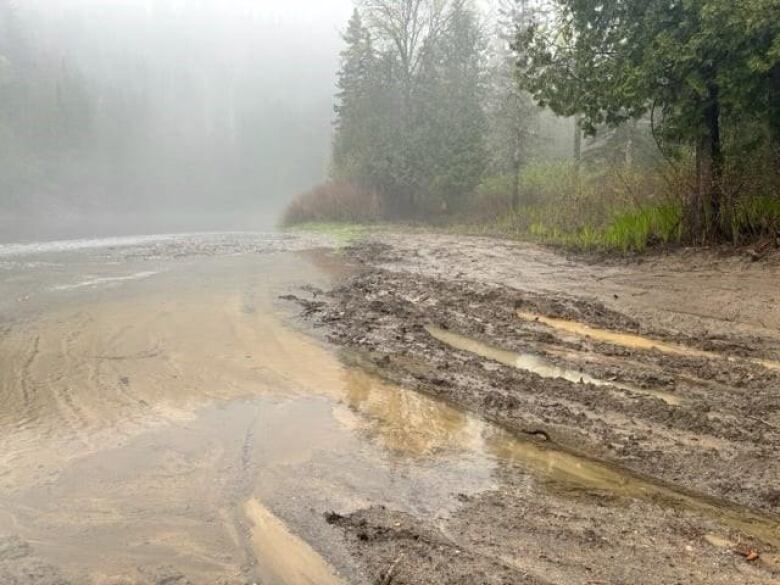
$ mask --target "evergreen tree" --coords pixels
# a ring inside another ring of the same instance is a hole
[[[381,193],[390,212],[400,216],[408,216],[423,210],[433,211],[456,204],[472,191],[481,178],[485,167],[484,62],[484,41],[475,10],[467,8],[464,1],[441,2],[430,0],[389,1],[364,5],[370,25],[364,25],[360,11],[354,11],[344,38],[347,46],[342,54],[333,163],[334,177],[356,181]]]
[[[772,108],[771,74],[780,59],[777,43],[777,0],[748,0],[736,4],[725,0],[668,1],[664,0],[623,0],[607,3],[596,0],[556,0],[546,5],[547,11],[518,35],[517,46],[525,56],[521,67],[524,83],[540,105],[547,105],[560,115],[581,115],[581,126],[591,135],[600,124],[618,125],[651,112],[666,140],[692,144],[697,158],[697,186],[688,205],[687,225],[691,238],[712,237],[722,226],[721,178],[724,166],[721,129],[723,116],[732,115],[749,103],[769,113]]]
[[[530,160],[536,143],[536,129],[539,110],[528,93],[517,84],[515,63],[518,57],[512,49],[512,42],[518,28],[522,28],[527,19],[528,11],[527,0],[502,0],[499,13],[500,17],[498,24],[489,73],[489,91],[486,107],[490,126],[489,141],[492,171],[500,175],[507,175],[511,177],[512,191],[512,205],[515,210],[520,206],[520,174],[522,166]]]
[[[425,163],[423,175],[425,192],[433,204],[442,203],[446,207],[456,207],[479,183],[486,168],[485,140],[487,131],[487,120],[484,112],[486,43],[475,10],[459,3],[452,6],[447,16],[447,26],[437,41],[426,46],[424,61],[417,84],[418,92],[415,110],[419,121],[417,128],[425,132],[419,142],[421,151],[416,159]]]
[[[336,135],[334,145],[334,164],[337,174],[347,175],[370,183],[371,178],[366,171],[368,138],[369,119],[373,105],[370,100],[374,97],[372,85],[375,81],[377,64],[369,32],[363,25],[360,15],[357,8],[353,13],[343,38],[347,46],[341,54],[341,68],[338,74],[338,89],[336,111]]]

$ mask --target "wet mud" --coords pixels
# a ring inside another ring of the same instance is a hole
[[[331,520],[343,528],[354,550],[380,582],[390,567],[397,582],[460,582],[470,570],[486,576],[482,582],[619,583],[777,583],[777,548],[780,542],[780,373],[776,370],[777,330],[749,321],[717,332],[711,324],[721,322],[716,298],[699,309],[709,315],[689,330],[690,315],[668,330],[659,316],[673,309],[649,302],[641,311],[623,312],[614,288],[591,286],[586,293],[568,285],[574,271],[595,280],[601,268],[630,287],[632,277],[645,283],[635,267],[579,265],[556,257],[543,271],[540,260],[550,253],[535,250],[524,265],[523,247],[513,256],[513,272],[499,260],[487,279],[478,272],[494,260],[501,243],[466,238],[460,246],[449,237],[410,235],[406,238],[387,237],[355,246],[347,252],[364,270],[327,294],[307,314],[329,341],[349,349],[354,361],[388,379],[481,415],[522,440],[497,451],[515,464],[502,469],[502,488],[464,499],[465,506],[445,522],[432,523],[402,516],[395,510],[375,507]],[[458,569],[461,560],[480,556],[492,562]],[[547,488],[528,489],[528,473]],[[681,274],[679,287],[698,285]],[[470,272],[463,255],[480,267]],[[764,312],[768,320],[778,308],[770,305]],[[653,574],[642,573],[641,566],[657,567]]]
[[[541,584],[769,584],[779,580],[778,372],[766,364],[778,360],[770,327],[744,322],[733,335],[720,331],[702,337],[695,328],[666,329],[653,308],[632,312],[613,305],[614,297],[577,295],[565,279],[597,269],[558,259],[543,269],[546,251],[529,250],[529,287],[463,273],[441,248],[452,242],[421,235],[335,250],[307,238],[211,235],[5,247],[0,255],[0,396],[0,583],[58,585]],[[479,240],[460,251],[499,275],[511,275],[500,244]],[[648,338],[656,345],[641,348],[598,336],[601,331]],[[508,257],[521,275],[523,254]],[[590,328],[565,330],[556,319]],[[436,271],[431,273],[424,258],[437,258]],[[661,343],[686,351],[664,352]]]

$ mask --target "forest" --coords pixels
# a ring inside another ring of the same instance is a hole
[[[488,7],[465,0],[360,0],[345,30],[335,107],[335,128],[329,181],[298,197],[287,210],[284,223],[420,221],[480,232],[495,232],[587,249],[641,250],[655,245],[728,243],[776,245],[780,232],[780,1],[748,0],[736,3],[722,0],[505,0]]]
[[[327,166],[334,73],[338,65],[337,25],[350,9],[314,8],[308,17],[285,17],[249,2],[187,4],[174,0],[102,2],[97,0],[0,0],[0,235],[11,237],[18,226],[46,222],[59,225],[93,217],[92,224],[141,231],[235,226],[236,222],[219,217],[248,218],[240,227],[262,224],[269,226],[290,195],[321,179]]]

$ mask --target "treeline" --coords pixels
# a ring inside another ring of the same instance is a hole
[[[339,184],[351,184],[350,205],[355,207],[355,185],[364,190],[378,219],[416,218],[481,223],[553,240],[640,248],[658,241],[738,241],[780,236],[780,2],[776,0],[611,0],[502,0],[489,18],[468,0],[360,0],[345,33],[337,101],[331,177]],[[316,197],[310,194],[289,208],[288,222],[328,218],[316,211]],[[332,210],[336,188],[327,189]]]
[[[484,21],[472,5],[464,0],[433,1],[421,0],[371,0],[355,10],[345,35],[346,47],[339,76],[336,130],[333,157],[333,176],[339,180],[353,181],[381,194],[390,217],[409,217],[458,207],[471,195],[491,166],[502,169],[516,163],[530,135],[534,116],[529,102],[513,88],[510,54],[501,52],[498,44],[491,44]],[[496,121],[493,143],[488,142],[492,121]]]
[[[577,115],[582,129],[592,136],[603,123],[613,127],[648,116],[660,148],[670,160],[678,160],[692,152],[696,178],[685,200],[684,230],[689,241],[705,241],[739,237],[739,206],[745,185],[754,191],[747,196],[778,195],[776,179],[780,168],[780,1],[776,0],[625,0],[606,2],[594,0],[533,0],[530,20],[519,23],[513,46],[517,56],[520,82],[538,102],[563,115]]]

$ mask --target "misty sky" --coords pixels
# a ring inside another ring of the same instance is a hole
[[[68,218],[138,218],[138,224],[150,220],[148,229],[226,227],[237,217],[243,227],[273,224],[289,200],[328,177],[333,130],[335,85],[344,30],[354,6],[353,0],[22,0],[15,2],[26,46],[34,56],[18,64],[22,78],[27,76],[34,101],[26,97],[24,108],[29,119],[13,114],[31,129],[32,144],[3,162],[7,177],[18,177],[0,199],[0,218],[36,216],[62,224]],[[65,138],[58,136],[46,116],[61,116],[65,102],[74,119],[58,120],[71,133]]]
[[[43,199],[38,208],[115,210],[123,213],[258,214],[274,216],[292,196],[323,179],[327,173],[332,133],[333,101],[342,33],[353,8],[352,0],[27,0],[17,3],[30,43],[44,56],[53,76],[62,75],[56,68],[78,71],[86,86],[106,161],[99,173],[83,173],[72,192]]]

